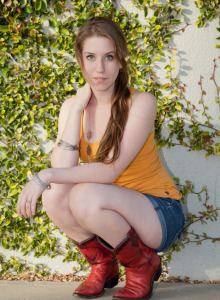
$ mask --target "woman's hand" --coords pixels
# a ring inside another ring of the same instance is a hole
[[[77,93],[74,99],[72,106],[73,108],[79,110],[81,112],[86,108],[92,95],[92,91],[90,86],[87,82],[85,85],[77,90]]]
[[[36,212],[36,205],[37,201],[45,189],[42,187],[32,179],[25,185],[26,186],[22,189],[21,193],[18,198],[17,205],[17,211],[19,215],[23,215],[25,218],[34,216]],[[38,174],[41,179],[45,182],[45,180],[47,185],[49,184],[44,178],[48,173],[46,168],[45,170],[43,170]],[[44,175],[43,177],[41,176]]]

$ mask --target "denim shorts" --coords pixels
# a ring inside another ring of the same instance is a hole
[[[182,209],[180,200],[175,200],[171,198],[169,198],[159,197],[147,194],[144,194],[151,202],[154,207],[155,211],[156,211],[162,226],[162,233],[163,235],[161,244],[157,249],[153,249],[157,252],[162,252],[169,248],[177,239],[180,239],[183,228],[185,224],[185,217]]]

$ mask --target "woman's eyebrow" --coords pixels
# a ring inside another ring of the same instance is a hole
[[[104,55],[112,53],[116,54],[115,53],[115,51],[111,51],[104,54]],[[89,52],[83,52],[86,54],[93,54],[95,53]]]

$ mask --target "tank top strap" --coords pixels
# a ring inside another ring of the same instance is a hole
[[[83,131],[83,123],[84,109],[81,115],[81,120],[80,133],[80,141],[82,139]]]
[[[131,87],[130,90],[131,95],[137,90],[133,87]]]
[[[131,87],[130,90],[130,95],[127,100],[127,102],[129,105],[130,107],[132,99],[132,95],[137,91],[134,87]]]

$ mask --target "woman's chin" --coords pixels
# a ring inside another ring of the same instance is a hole
[[[96,91],[103,92],[108,91],[112,89],[113,90],[114,85],[98,84],[90,84],[91,88]]]

